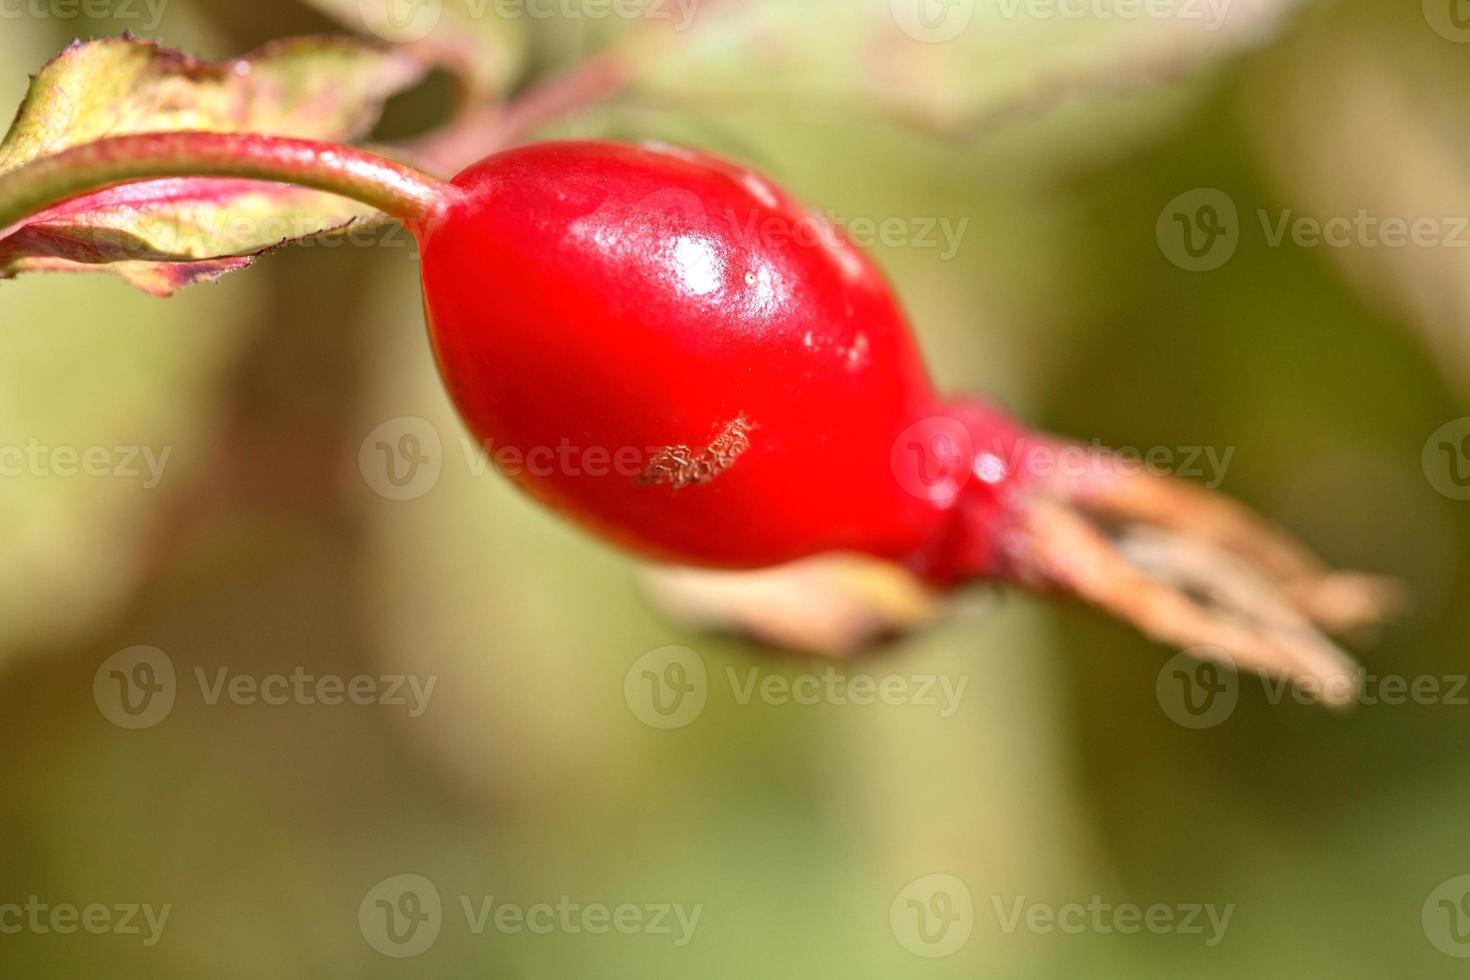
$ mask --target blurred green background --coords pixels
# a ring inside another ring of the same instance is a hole
[[[1173,723],[1155,693],[1168,651],[1089,611],[1015,594],[983,594],[958,616],[842,671],[969,679],[951,718],[923,705],[740,704],[726,669],[793,678],[826,665],[676,628],[639,593],[636,564],[547,515],[471,464],[424,340],[414,253],[399,247],[300,247],[163,302],[105,276],[27,277],[0,285],[0,445],[168,447],[162,482],[30,474],[0,477],[0,902],[170,904],[160,942],[121,935],[0,934],[4,978],[385,977],[1450,977],[1466,975],[1455,914],[1430,895],[1470,869],[1470,706],[1450,703],[1364,705],[1343,716],[1272,697],[1251,677],[1224,722],[1198,731]],[[1433,431],[1470,412],[1470,247],[1273,246],[1261,220],[1370,214],[1444,221],[1470,214],[1470,47],[1445,8],[1393,0],[1307,5],[1240,38],[1224,30],[1180,44],[1149,20],[1028,18],[983,1],[965,37],[925,47],[916,82],[943,125],[918,125],[868,107],[899,90],[885,59],[850,36],[873,12],[856,2],[809,5],[819,29],[747,48],[715,38],[698,65],[648,64],[665,82],[561,127],[562,133],[673,137],[742,159],[843,218],[970,221],[954,257],[909,243],[876,247],[944,387],[987,392],[1036,426],[1121,447],[1233,447],[1223,488],[1292,527],[1334,563],[1394,573],[1411,583],[1414,611],[1362,650],[1370,673],[1451,679],[1467,672],[1469,504],[1441,493],[1421,454]],[[437,687],[420,717],[399,706],[209,704],[193,678],[224,668],[242,674],[432,674]],[[472,931],[459,898],[701,907],[694,937]],[[184,51],[223,58],[278,36],[338,28],[320,12],[289,0],[171,0],[153,34]],[[1004,929],[996,905],[1089,903],[1234,906],[1225,937]],[[710,674],[708,705],[686,728],[652,729],[624,700],[624,675],[645,653],[674,643],[696,650]],[[407,415],[429,420],[443,441],[442,473],[430,492],[406,502],[384,499],[359,474],[359,447],[376,426]],[[111,654],[141,644],[165,650],[179,677],[172,713],[140,731],[112,725],[93,700],[93,675]],[[438,941],[413,960],[385,957],[367,940],[358,909],[378,883],[406,873],[432,880],[445,905]],[[1180,269],[1155,231],[1171,200],[1198,187],[1223,190],[1239,211],[1238,248],[1212,272]],[[0,21],[0,105],[17,105],[31,73],[70,39],[142,28],[125,17],[67,19],[28,13]],[[941,959],[919,954],[890,916],[908,883],[938,873],[960,880],[974,905],[963,946]],[[520,87],[585,55],[618,25],[565,14],[509,25]],[[447,83],[440,77],[391,105],[384,132],[411,135],[443,117]],[[996,105],[1083,64],[1088,81],[1056,108],[989,112]],[[1185,73],[1157,87],[1140,59],[1163,52]],[[875,73],[856,88],[838,75],[851,55]],[[1273,5],[1238,0],[1232,18]]]

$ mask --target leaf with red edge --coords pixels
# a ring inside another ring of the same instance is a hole
[[[125,37],[72,45],[35,76],[15,121],[0,148],[0,174],[86,141],[137,132],[187,130],[264,133],[339,142],[362,138],[375,123],[385,99],[421,78],[425,66],[407,52],[344,38],[316,37],[280,41],[239,59],[217,63],[199,61],[149,42]],[[110,271],[156,296],[245,267],[263,251],[358,223],[383,220],[373,208],[321,192],[257,181],[200,178],[140,182],[80,197],[0,232],[0,279],[29,271]]]

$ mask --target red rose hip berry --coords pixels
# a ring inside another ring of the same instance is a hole
[[[968,461],[892,453],[901,433],[941,411],[909,330],[886,282],[868,259],[826,222],[751,171],[687,150],[602,143],[545,143],[500,154],[464,172],[453,182],[466,192],[423,236],[423,275],[433,342],[444,377],[465,420],[495,458],[498,449],[521,462],[510,474],[544,502],[645,555],[682,562],[733,567],[762,566],[827,551],[864,551],[941,573],[931,552],[954,500],[922,489]]]

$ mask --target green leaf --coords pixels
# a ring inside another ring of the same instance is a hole
[[[424,65],[409,52],[344,38],[315,37],[280,41],[238,60],[205,63],[145,41],[122,37],[71,46],[38,73],[0,150],[0,174],[72,146],[127,133],[179,130],[258,132],[344,143],[366,135],[376,121],[386,98],[420,79]],[[243,267],[264,250],[360,222],[377,223],[383,217],[369,207],[320,192],[253,181],[200,179],[139,182],[80,198],[0,232],[0,279],[28,271],[106,270],[157,296]]]

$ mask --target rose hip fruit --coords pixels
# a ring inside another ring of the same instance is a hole
[[[443,375],[463,417],[493,458],[524,461],[505,469],[536,497],[626,546],[667,561],[731,567],[764,566],[826,551],[859,551],[902,562],[933,578],[994,570],[958,567],[945,545],[956,510],[954,496],[910,492],[943,469],[921,438],[914,454],[892,452],[904,430],[943,411],[890,287],[870,261],[829,224],[751,171],[688,150],[607,143],[543,143],[493,156],[454,179],[465,192],[422,236],[423,276],[432,340]],[[976,442],[1009,437],[1012,426],[994,413],[974,412]]]
[[[1330,572],[1296,542],[1239,506],[1182,482],[1131,471],[1105,452],[1085,451],[1086,465],[1061,477],[1028,465],[1037,452],[1066,445],[1029,432],[979,399],[949,399],[934,392],[903,313],[880,272],[848,239],[769,181],[740,166],[682,148],[602,142],[540,143],[490,157],[455,177],[456,194],[419,230],[427,314],[437,362],[458,409],[493,461],[535,497],[607,538],[656,560],[728,568],[763,567],[821,553],[859,552],[898,562],[937,587],[975,578],[1000,578],[1082,597],[1178,645],[1216,644],[1242,665],[1295,677],[1339,677],[1349,661],[1312,627],[1347,627],[1384,616],[1392,592],[1381,579]]]

